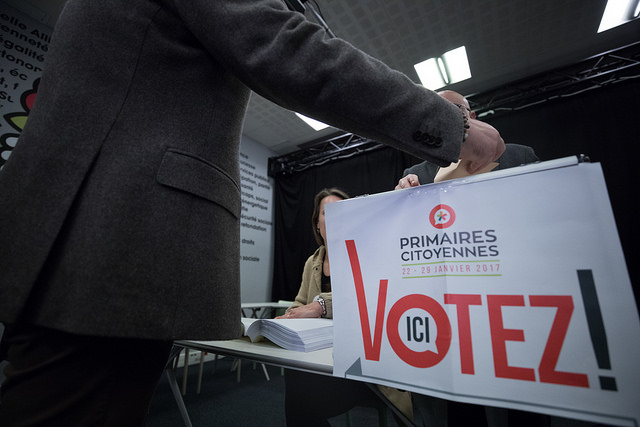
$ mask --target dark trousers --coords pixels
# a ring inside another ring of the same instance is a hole
[[[356,406],[368,406],[380,404],[380,400],[366,383],[342,378],[315,374],[292,370],[285,370],[285,405],[286,423],[288,427],[330,426],[328,419],[346,412]]]
[[[77,335],[46,328],[23,324],[7,326],[2,340],[3,356],[9,362],[4,371],[6,378],[0,389],[0,427],[29,426],[66,427],[73,426],[144,426],[155,388],[167,362],[172,345],[172,341],[161,341],[100,337]]]

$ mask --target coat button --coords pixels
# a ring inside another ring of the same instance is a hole
[[[432,135],[427,132],[417,131],[413,132],[415,133],[412,136],[414,141],[419,142],[423,142],[429,145],[433,146],[438,147],[442,146],[442,138],[438,136],[437,137]]]

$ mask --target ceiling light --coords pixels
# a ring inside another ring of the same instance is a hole
[[[640,15],[640,0],[608,0],[602,18],[600,25],[597,32],[599,33],[623,24],[632,20],[637,19]]]
[[[414,65],[414,67],[423,86],[431,90],[435,90],[445,86],[445,82],[440,71],[436,58],[431,58]]]
[[[449,75],[449,80],[453,83],[459,82],[471,78],[471,73],[468,61],[465,47],[461,46],[444,54],[443,56],[447,71]]]
[[[471,78],[471,72],[466,53],[466,48],[462,46],[445,53],[439,57],[428,59],[420,63],[413,65],[423,86],[432,90],[436,90],[441,88],[448,84],[456,83]]]
[[[295,114],[301,119],[304,121],[311,127],[315,130],[318,131],[329,127],[330,126],[326,124],[313,119],[296,112]]]

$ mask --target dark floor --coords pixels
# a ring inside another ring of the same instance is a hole
[[[233,359],[223,358],[216,362],[215,371],[213,361],[204,363],[203,378],[200,393],[197,392],[199,365],[190,365],[188,371],[186,393],[183,397],[189,416],[194,427],[208,426],[259,427],[285,427],[284,400],[284,378],[281,374],[281,369],[273,366],[265,366],[271,380],[267,380],[260,365],[249,361],[242,361],[241,378],[238,383],[236,373],[231,371]],[[184,425],[178,408],[165,376],[163,377],[157,389],[151,405],[148,421],[148,427],[179,427]],[[350,411],[351,425],[355,427],[378,426],[378,411],[373,408],[358,407]],[[335,427],[348,426],[347,414],[330,419],[330,424]],[[179,368],[177,372],[178,385],[182,387],[183,369]],[[387,423],[389,427],[397,426],[389,412]]]
[[[204,364],[201,391],[197,393],[199,365],[190,365],[188,371],[186,393],[183,397],[193,427],[215,426],[220,427],[285,427],[284,400],[284,378],[281,374],[281,369],[273,366],[265,366],[271,380],[267,380],[261,366],[250,361],[242,361],[240,382],[237,382],[237,373],[231,370],[233,358],[223,358],[215,362],[211,361]],[[180,427],[184,424],[166,378],[162,377],[151,405],[148,421],[148,427]],[[522,419],[510,420],[509,426],[522,427],[605,427],[600,424],[584,422],[557,417],[541,417],[535,413]],[[347,414],[330,419],[331,427],[348,427],[348,416],[353,427],[374,427],[379,425],[378,412],[375,408],[356,407]],[[450,415],[451,425],[464,427],[487,426],[482,412],[481,416],[465,417],[457,420]],[[389,427],[399,427],[388,410],[385,424]],[[182,386],[184,368],[178,368],[177,373],[178,386]]]

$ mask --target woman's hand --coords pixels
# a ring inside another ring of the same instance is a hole
[[[311,303],[303,306],[293,308],[289,308],[283,315],[276,317],[276,319],[299,318],[320,318],[322,314],[322,309],[321,304],[315,301]]]

